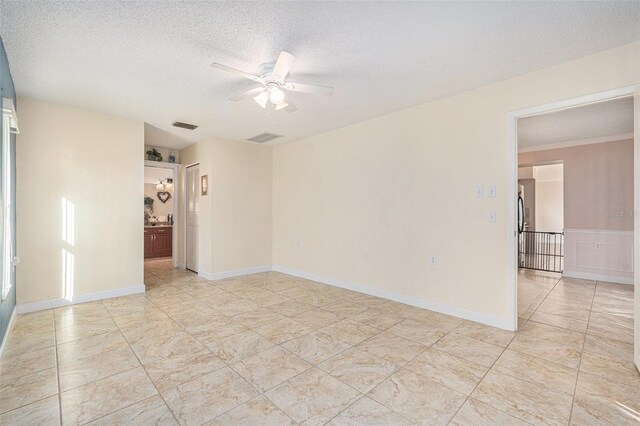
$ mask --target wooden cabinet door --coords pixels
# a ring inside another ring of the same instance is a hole
[[[152,257],[153,255],[153,248],[154,244],[153,239],[153,234],[146,230],[144,232],[144,258]]]
[[[159,232],[155,234],[154,243],[154,255],[159,256],[157,257],[171,256],[172,250],[172,241],[170,229],[165,229],[161,230],[167,232]]]

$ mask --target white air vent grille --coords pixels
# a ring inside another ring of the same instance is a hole
[[[278,138],[282,137],[282,135],[279,135],[266,132],[248,139],[247,140],[252,142],[259,143],[265,143]]]

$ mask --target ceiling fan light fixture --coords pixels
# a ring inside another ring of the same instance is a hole
[[[276,87],[273,88],[269,90],[269,99],[273,104],[277,105],[283,102],[285,98],[285,93],[280,89]]]
[[[296,106],[292,103],[291,98],[284,92],[297,92],[315,94],[332,95],[333,87],[287,82],[286,79],[296,59],[295,55],[282,51],[275,62],[269,62],[261,64],[259,68],[261,75],[255,75],[224,65],[217,63],[210,64],[213,68],[251,80],[261,86],[250,89],[229,98],[230,101],[235,102],[245,99],[251,98],[263,108],[272,111],[284,110],[288,113],[297,111]]]
[[[269,101],[270,97],[267,91],[263,91],[258,95],[253,98],[255,102],[259,104],[262,108],[266,108],[267,101]]]

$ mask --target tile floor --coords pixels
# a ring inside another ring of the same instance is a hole
[[[171,269],[167,261],[148,262],[145,272],[147,293],[18,316],[0,365],[0,424],[101,424],[270,425],[293,424],[317,425],[512,424],[634,424],[640,420],[640,378],[632,362],[633,293],[628,286],[563,279],[547,274],[521,273],[519,297],[521,324],[516,334],[440,314],[274,272],[209,282],[189,272]]]

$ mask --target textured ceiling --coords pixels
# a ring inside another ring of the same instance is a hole
[[[518,121],[518,148],[531,148],[536,146],[603,137],[632,133],[634,129],[634,106],[632,97],[592,104],[525,118]]]
[[[153,126],[183,138],[171,142],[176,148],[211,135],[242,140],[266,131],[283,135],[276,143],[292,141],[586,55],[640,39],[640,2],[267,2],[72,2],[2,1],[0,33],[4,41],[19,94],[146,121]],[[282,49],[299,57],[290,75],[290,81],[335,86],[333,97],[291,94],[299,110],[294,113],[279,112],[269,117],[251,99],[233,104],[226,99],[256,84],[208,67],[214,61],[255,73],[260,63],[275,60]],[[191,132],[169,126],[176,120],[197,124],[201,127]]]

